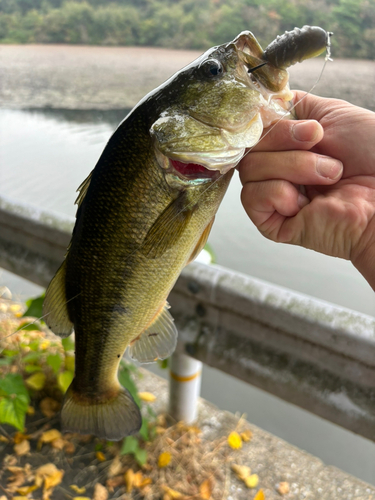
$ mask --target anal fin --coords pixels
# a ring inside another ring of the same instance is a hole
[[[43,305],[43,312],[44,320],[49,328],[57,335],[61,337],[67,337],[73,332],[73,324],[70,320],[67,305],[67,301],[65,289],[66,263],[65,259],[63,263],[60,267],[46,290],[46,294]]]
[[[178,333],[173,318],[168,310],[169,306],[167,302],[166,302],[162,309],[157,315],[151,324],[128,348],[130,357],[142,363],[150,363],[155,361],[158,359],[166,359],[174,352],[177,342],[177,337]]]
[[[199,240],[190,257],[187,263],[187,264],[191,262],[197,257],[204,247],[207,242],[209,235],[215,219],[215,215],[204,230]]]

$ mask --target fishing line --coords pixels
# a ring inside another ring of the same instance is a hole
[[[279,123],[295,109],[297,105],[301,103],[316,87],[320,81],[328,61],[334,61],[331,59],[330,40],[328,37],[328,42],[326,48],[326,54],[322,68],[316,81],[313,85],[310,90],[306,92],[304,96],[280,117],[267,131],[260,139],[259,141],[246,151],[240,161],[253,150],[255,146],[259,144]],[[201,197],[209,190],[220,180],[222,179],[224,174],[222,174],[201,192],[198,197],[198,200],[190,203],[173,217],[171,221],[175,220],[180,214],[197,204]],[[25,328],[48,316],[52,312],[49,312],[30,323],[21,327],[14,332],[0,339],[0,342],[23,330]],[[131,254],[126,257],[125,262],[133,256],[138,251],[143,247],[144,243],[141,243]],[[83,292],[80,292],[75,296],[67,300],[64,304],[65,305],[79,296]]]

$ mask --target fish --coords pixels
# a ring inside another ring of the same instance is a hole
[[[288,86],[287,58],[282,57],[282,68],[268,62],[260,45],[251,32],[242,32],[231,42],[211,48],[142,99],[120,124],[109,140],[94,169],[78,189],[76,221],[65,259],[46,290],[43,313],[48,327],[58,336],[65,337],[75,333],[75,376],[66,393],[61,412],[62,430],[94,435],[110,440],[118,440],[139,431],[142,421],[141,413],[129,392],[119,384],[117,375],[119,364],[126,350],[132,359],[144,364],[167,358],[173,353],[177,342],[177,330],[169,310],[167,298],[182,269],[198,255],[205,245],[221,201],[226,191],[235,167],[248,149],[258,142],[264,129],[288,113],[293,95]]]

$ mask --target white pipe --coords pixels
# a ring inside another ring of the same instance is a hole
[[[186,355],[174,353],[171,358],[169,409],[171,416],[177,421],[183,421],[189,424],[195,421],[197,417],[197,404],[200,393],[201,383],[202,362],[196,360]]]

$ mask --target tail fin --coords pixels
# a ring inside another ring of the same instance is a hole
[[[106,400],[99,400],[85,396],[83,397],[75,392],[71,384],[66,394],[61,414],[62,427],[64,431],[74,432],[78,432],[82,434],[92,434],[98,437],[113,441],[118,441],[124,437],[138,432],[142,423],[142,419],[140,411],[129,392],[125,388],[120,387],[118,394]]]

